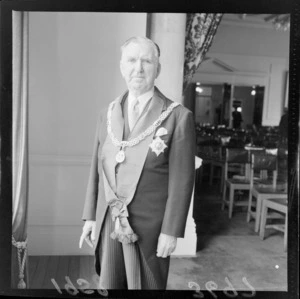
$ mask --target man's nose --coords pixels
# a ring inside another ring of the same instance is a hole
[[[143,65],[141,60],[137,60],[135,66],[136,71],[140,73],[141,72],[143,72]]]

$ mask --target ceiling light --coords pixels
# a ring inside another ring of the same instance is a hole
[[[196,92],[201,93],[203,92],[203,89],[200,87],[196,87]]]

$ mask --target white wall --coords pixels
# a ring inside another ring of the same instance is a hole
[[[257,26],[253,28],[245,26],[238,26],[228,23],[222,21],[218,29],[212,45],[207,54],[207,56],[219,59],[236,70],[232,72],[226,71],[212,62],[203,63],[194,77],[193,82],[200,81],[204,83],[226,83],[251,86],[257,84],[266,86],[263,111],[263,125],[278,125],[283,111],[285,96],[285,77],[288,70],[289,50],[289,32],[277,31],[272,28],[261,27]]]
[[[119,71],[120,45],[128,38],[134,35],[146,35],[146,13],[106,13],[30,12],[29,43],[29,164],[29,212],[28,225],[29,255],[49,255],[92,254],[93,252],[86,246],[81,250],[77,249],[83,223],[81,218],[89,170],[92,147],[96,126],[96,119],[100,110],[126,89]]]

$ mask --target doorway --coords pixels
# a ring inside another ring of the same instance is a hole
[[[193,83],[194,107],[195,122],[200,125],[203,124],[215,126],[222,125],[229,127],[233,127],[233,118],[232,114],[237,108],[242,117],[240,128],[243,129],[251,128],[254,123],[258,128],[262,123],[263,107],[265,88],[264,86],[256,85],[251,86],[249,85],[234,85],[227,83],[220,84],[202,83]]]

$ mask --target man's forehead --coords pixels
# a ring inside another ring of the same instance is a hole
[[[145,42],[132,42],[126,46],[123,50],[123,54],[128,55],[134,55],[141,52],[145,55],[154,55],[154,51],[153,47],[149,44]]]

